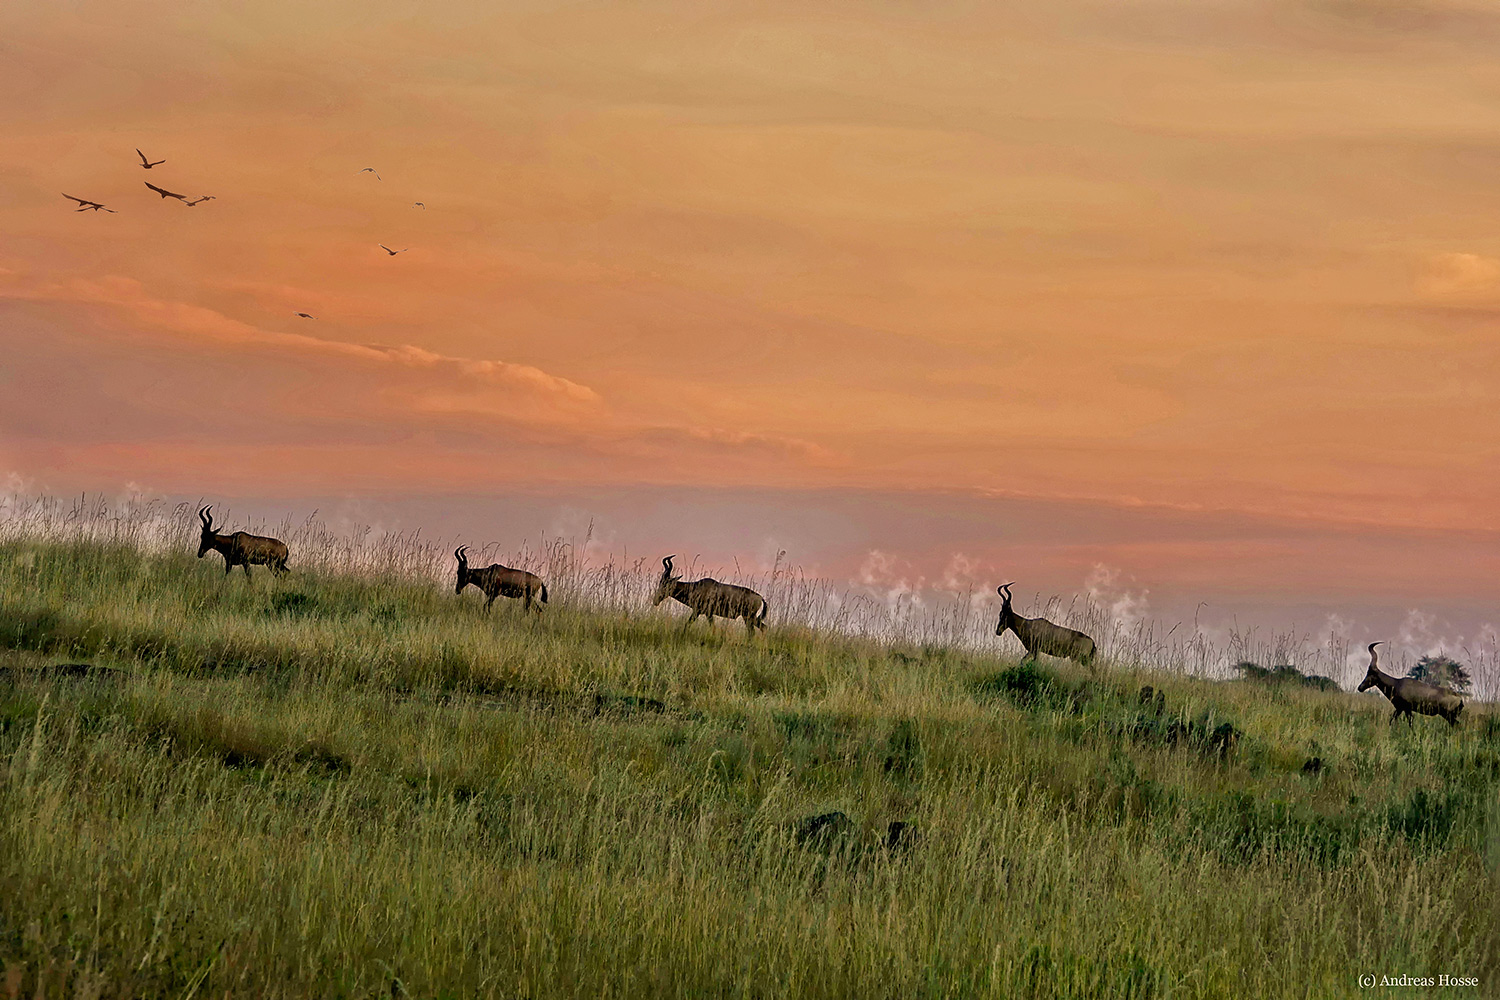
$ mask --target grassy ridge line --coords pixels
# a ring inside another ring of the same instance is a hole
[[[882,643],[950,646],[972,651],[995,648],[989,585],[965,593],[943,592],[926,602],[901,597],[893,602],[846,582],[810,577],[779,557],[769,571],[745,579],[736,566],[736,578],[769,598],[772,626],[795,625]],[[1315,642],[1307,632],[1234,628],[1218,641],[1199,628],[1196,618],[1190,631],[1155,620],[1120,621],[1111,607],[1086,596],[1068,601],[1054,593],[1026,611],[1070,624],[1090,634],[1108,654],[1110,668],[1148,667],[1162,671],[1216,674],[1241,660],[1299,664],[1305,669],[1341,676],[1351,651],[1347,639],[1333,634]],[[0,544],[69,544],[108,548],[127,547],[154,555],[191,553],[199,543],[195,504],[170,504],[141,497],[112,501],[100,495],[71,498],[0,496]],[[453,579],[451,547],[415,533],[376,532],[358,525],[338,532],[314,514],[305,520],[240,524],[228,509],[219,512],[242,528],[275,536],[291,545],[296,575],[356,574],[428,586]],[[656,558],[595,560],[589,555],[591,535],[578,542],[555,537],[508,552],[492,543],[479,550],[477,562],[494,559],[541,574],[560,602],[601,612],[636,614],[645,607],[659,577]],[[1499,666],[1495,635],[1485,634],[1472,643],[1470,667],[1480,691]]]
[[[7,645],[83,657],[98,655],[151,662],[185,671],[254,670],[293,671],[353,683],[372,681],[397,687],[448,689],[468,683],[502,686],[517,673],[566,688],[609,683],[660,696],[722,687],[718,673],[730,663],[743,669],[737,679],[754,689],[769,683],[790,694],[848,678],[816,677],[795,669],[822,666],[827,638],[805,629],[783,628],[771,653],[744,646],[719,630],[703,645],[682,643],[676,623],[662,616],[613,616],[554,609],[543,623],[527,623],[520,629],[506,607],[488,618],[477,616],[472,593],[466,602],[431,586],[339,576],[304,578],[282,590],[272,581],[223,581],[187,556],[143,557],[125,548],[100,561],[94,548],[26,548],[27,559],[11,560],[3,593]],[[885,651],[871,642],[832,640],[855,657],[886,660]],[[553,646],[544,660],[535,651],[539,629]],[[566,659],[556,656],[562,643],[568,646]]]
[[[996,661],[938,653],[903,660],[873,645],[777,631],[768,643],[681,633],[661,620],[551,613],[541,626],[499,613],[486,620],[448,593],[337,577],[242,585],[187,559],[73,547],[0,549],[0,609],[33,615],[24,645],[67,655],[92,648],[135,670],[122,686],[42,682],[0,690],[0,760],[7,761],[0,843],[0,897],[29,901],[22,913],[0,908],[0,959],[141,996],[183,992],[196,980],[213,995],[389,995],[394,978],[412,995],[1211,996],[1330,996],[1353,993],[1353,971],[1373,962],[1443,970],[1496,968],[1494,851],[1500,823],[1483,805],[1493,793],[1494,745],[1482,726],[1391,734],[1369,701],[1156,678],[1180,718],[1231,718],[1247,735],[1230,760],[1151,739],[1130,678],[1088,679],[1043,671],[1029,680]],[[833,867],[788,842],[787,820],[837,806],[875,832],[889,818],[917,819],[929,838],[909,860]],[[660,697],[669,713],[615,701],[486,698],[493,679],[525,690]],[[1315,740],[1332,773],[1310,780],[1296,770]],[[394,650],[378,669],[359,669],[382,645]]]

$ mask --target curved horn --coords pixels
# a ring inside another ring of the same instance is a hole
[[[676,556],[668,556],[663,559],[664,571],[664,575],[670,576],[673,566],[672,561]]]
[[[212,529],[211,505],[200,508],[199,515],[200,519],[205,529]]]
[[[1003,584],[997,587],[997,593],[1008,600],[1010,600],[1010,595],[1008,592],[1009,588],[1013,586],[1013,582]]]
[[[466,563],[466,554],[467,545],[461,546],[455,550],[455,557],[462,563]]]
[[[1370,644],[1369,643],[1368,650],[1371,656],[1371,667],[1373,668],[1378,661],[1378,654],[1376,647],[1384,643],[1384,641],[1378,641]]]

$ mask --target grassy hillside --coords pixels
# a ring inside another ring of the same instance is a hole
[[[1456,732],[1432,718],[1392,731],[1385,701],[1364,696],[1101,670],[1097,675],[931,648],[884,648],[783,626],[752,642],[734,625],[689,630],[664,611],[604,615],[554,606],[538,621],[428,584],[327,574],[225,579],[218,559],[140,555],[130,547],[7,541],[0,552],[0,996],[159,996],[1310,997],[1357,995],[1360,974],[1481,976],[1480,996],[1500,991],[1500,724],[1474,709]],[[797,821],[833,809],[854,819],[848,836],[798,843]],[[116,669],[82,677],[34,675],[31,668],[71,661]],[[890,821],[914,823],[921,839],[907,851],[882,846]],[[1165,691],[1164,703],[1139,699],[1143,683]]]

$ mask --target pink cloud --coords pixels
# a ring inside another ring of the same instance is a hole
[[[437,480],[451,480],[454,468],[473,460],[476,446],[512,456],[510,474],[527,467],[530,475],[581,477],[589,472],[607,480],[636,477],[657,482],[691,482],[718,475],[743,477],[760,468],[784,476],[788,466],[834,467],[840,457],[815,442],[790,436],[731,429],[693,422],[667,423],[622,411],[589,387],[526,364],[449,355],[411,344],[390,345],[350,342],[266,329],[212,309],[155,295],[141,281],[113,275],[94,279],[75,277],[40,279],[16,275],[0,277],[0,298],[106,311],[121,317],[132,334],[156,338],[173,356],[173,378],[187,378],[193,385],[154,405],[191,409],[190,399],[215,398],[214,385],[225,376],[176,346],[185,341],[197,352],[253,351],[282,372],[299,371],[307,377],[257,379],[242,369],[221,399],[237,399],[241,416],[264,410],[257,426],[278,428],[290,450],[303,435],[300,426],[330,442],[383,439],[402,449],[415,433],[424,434],[458,462],[435,462],[430,467]],[[297,358],[320,359],[349,369],[316,369]],[[80,336],[89,339],[111,335],[106,324]],[[412,455],[399,461],[410,467]]]
[[[351,343],[265,329],[231,318],[209,308],[153,297],[139,280],[117,276],[106,276],[98,279],[78,278],[27,284],[0,285],[0,297],[45,301],[63,301],[118,308],[143,327],[197,339],[270,350],[303,352],[447,373],[459,378],[477,380],[503,388],[530,391],[572,404],[599,405],[603,401],[593,389],[527,365],[494,360],[447,356],[411,344],[395,346]]]

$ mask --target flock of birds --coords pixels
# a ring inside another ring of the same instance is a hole
[[[162,200],[174,199],[189,207],[193,207],[206,201],[217,200],[214,195],[203,195],[193,198],[146,181],[145,186],[160,196]],[[96,201],[71,195],[63,192],[63,197],[77,204],[76,212],[103,211],[112,214],[118,214],[116,210]],[[135,148],[141,167],[147,171],[166,163],[166,159],[151,160],[141,149]],[[401,253],[408,252],[409,248],[394,249],[380,242],[378,247],[393,257]],[[374,167],[364,167],[356,174],[371,173],[378,180],[384,180]],[[296,312],[296,317],[304,319],[316,319],[308,312]],[[426,210],[425,202],[415,201],[412,207]]]
[[[175,199],[189,207],[193,207],[205,201],[216,200],[215,196],[205,195],[195,198],[190,198],[186,195],[171,191],[147,181],[144,186],[160,195],[163,200],[170,198]],[[64,192],[62,196],[78,204],[76,211],[104,211],[116,215],[116,210],[107,207],[102,203],[70,195]],[[166,162],[165,158],[153,161],[137,147],[136,151],[140,159],[140,164],[143,169],[150,170]]]

